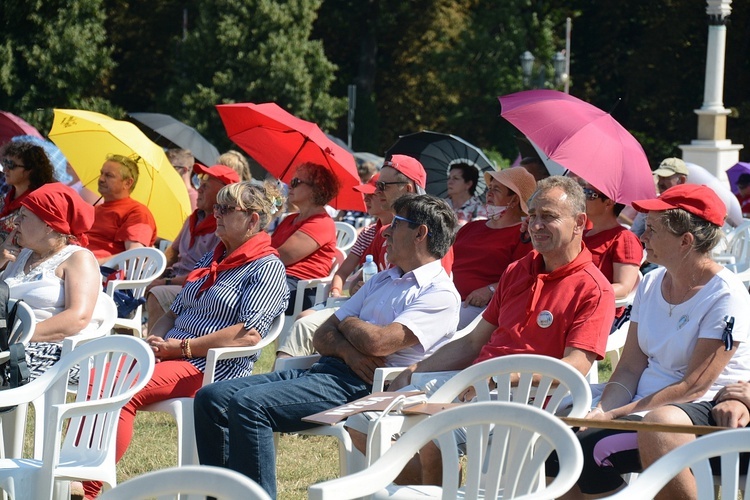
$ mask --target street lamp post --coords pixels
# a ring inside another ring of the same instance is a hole
[[[533,78],[535,57],[531,52],[527,50],[520,57],[522,73],[525,87],[544,88],[547,83],[547,67],[540,63],[536,78]],[[555,54],[552,60],[552,64],[554,71],[554,81],[549,83],[553,86],[558,87],[564,85],[567,91],[568,75],[566,71],[568,63],[564,50]]]

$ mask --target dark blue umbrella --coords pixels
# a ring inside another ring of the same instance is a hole
[[[221,153],[197,131],[188,125],[166,114],[152,113],[129,113],[128,118],[154,142],[162,147],[170,149],[174,148],[189,149],[197,161],[207,166],[213,166]]]
[[[445,197],[447,193],[447,182],[451,166],[457,163],[463,163],[471,165],[478,169],[480,173],[475,195],[481,196],[486,188],[482,172],[495,170],[494,166],[482,150],[457,136],[429,131],[423,131],[402,136],[386,151],[386,157],[396,154],[402,154],[418,159],[425,168],[427,176],[426,191],[430,194],[441,197]]]

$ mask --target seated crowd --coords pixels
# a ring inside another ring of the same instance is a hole
[[[750,320],[740,312],[750,307],[750,294],[736,275],[711,259],[711,251],[721,239],[727,209],[710,187],[680,184],[665,189],[657,199],[632,202],[645,219],[645,230],[640,238],[617,222],[622,206],[581,177],[547,176],[538,162],[526,159],[517,167],[485,173],[486,203],[474,195],[478,179],[473,166],[451,167],[447,201],[425,194],[426,172],[417,159],[395,154],[372,179],[357,186],[375,223],[365,228],[333,279],[329,295],[350,298],[333,307],[313,303],[315,290],[305,291],[302,314],[278,341],[277,358],[319,353],[322,358],[309,369],[251,374],[258,355],[218,362],[215,383],[202,387],[207,352],[211,347],[253,346],[266,336],[276,316],[292,313],[298,281],[329,275],[336,252],[336,227],[325,206],[343,189],[335,175],[321,164],[298,165],[286,201],[292,210],[269,235],[267,230],[284,201],[275,185],[251,183],[240,167],[191,165],[189,151],[175,150],[168,156],[190,190],[194,173],[201,183],[193,195],[194,210],[168,249],[168,270],[147,288],[148,342],[159,362],[149,383],[121,411],[117,433],[117,461],[130,445],[136,413],[144,406],[173,397],[195,397],[196,437],[200,463],[231,468],[257,481],[274,498],[276,494],[275,432],[294,432],[314,427],[301,418],[369,395],[376,368],[387,366],[404,368],[387,390],[411,389],[413,372],[443,372],[439,377],[420,377],[420,384],[440,385],[457,371],[488,359],[522,353],[550,356],[569,364],[584,376],[604,357],[609,334],[625,309],[615,309],[615,300],[633,296],[628,337],[619,364],[597,395],[588,418],[741,427],[750,423],[750,353],[746,344]],[[74,189],[54,181],[48,159],[31,145],[18,142],[1,152],[9,189],[0,212],[2,278],[10,285],[11,297],[25,300],[35,313],[36,331],[25,351],[33,378],[60,359],[62,339],[98,326],[103,320],[97,300],[102,289],[99,265],[127,249],[153,246],[158,230],[148,207],[130,197],[140,174],[137,160],[116,154],[106,157],[97,185],[103,203],[90,206]],[[695,436],[655,432],[646,439],[631,431],[589,428],[576,433],[584,450],[584,471],[568,498],[598,496],[623,487],[622,474],[639,471]],[[438,485],[442,477],[440,453],[458,453],[428,443],[410,463],[400,479]],[[695,498],[691,474],[682,473],[662,493],[665,498]],[[363,414],[346,422],[354,444],[364,452],[368,416]],[[357,269],[370,254],[381,272],[365,283]],[[638,281],[645,250],[649,262],[659,266]],[[94,498],[102,485],[92,481],[84,484],[87,498]],[[455,333],[477,319],[472,331],[454,340]],[[555,457],[547,462],[548,475],[555,476]],[[468,402],[475,396],[470,389],[459,398]]]

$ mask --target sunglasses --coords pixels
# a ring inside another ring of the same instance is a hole
[[[294,177],[296,178],[292,178],[290,182],[290,187],[295,188],[302,184],[310,186],[314,185],[313,184],[302,180],[300,178]]]
[[[601,197],[603,198],[603,195],[590,188],[583,188],[583,191],[585,196],[588,201],[592,201],[597,199]]]
[[[376,190],[381,191],[385,191],[388,185],[408,184],[408,182],[402,181],[395,181],[387,182],[383,181],[379,181],[375,183]]]
[[[400,222],[404,222],[410,225],[417,226],[422,225],[417,222],[407,218],[398,215],[394,215],[393,220],[391,224],[392,229],[396,229]],[[432,234],[428,229],[428,236],[432,236]],[[416,229],[413,226],[412,229]]]
[[[229,213],[237,211],[238,212],[252,212],[252,210],[242,209],[236,206],[232,206],[224,204],[213,204],[213,211],[214,215],[219,215],[224,216]]]
[[[1,161],[3,169],[6,170],[13,170],[17,168],[25,168],[24,164],[16,163],[14,161],[9,158],[3,158]]]

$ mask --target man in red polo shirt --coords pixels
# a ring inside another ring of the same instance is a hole
[[[526,256],[508,266],[480,322],[470,334],[444,346],[430,357],[409,367],[390,384],[389,390],[396,390],[410,384],[412,373],[458,370],[491,358],[513,354],[535,354],[551,356],[568,363],[585,376],[595,360],[603,359],[614,314],[614,293],[611,285],[593,263],[590,254],[581,241],[586,222],[586,207],[584,193],[576,181],[566,177],[554,176],[540,181],[529,203],[528,229],[534,250]],[[420,452],[421,476],[424,484],[438,484],[442,474],[439,450],[434,444],[429,444]],[[361,434],[352,431],[355,442],[362,442]],[[404,471],[412,476],[420,476],[420,471]]]

